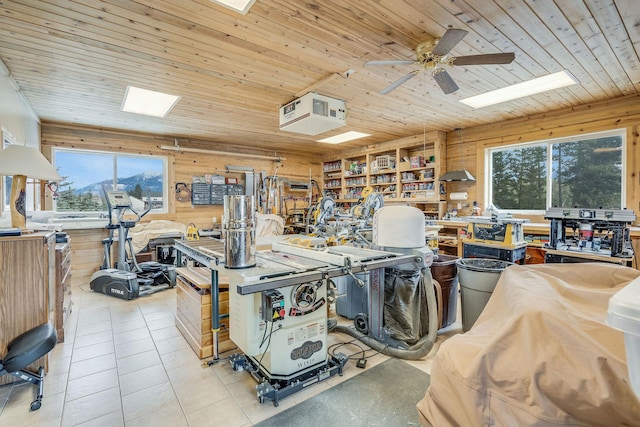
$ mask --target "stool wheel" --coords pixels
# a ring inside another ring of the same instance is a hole
[[[39,409],[40,409],[41,405],[42,404],[40,400],[36,400],[32,402],[30,406],[31,411],[35,411]]]

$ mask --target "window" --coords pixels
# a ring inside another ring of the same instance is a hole
[[[499,209],[505,210],[544,211],[549,207],[612,208],[623,208],[625,204],[624,182],[625,130],[612,131],[506,147],[487,149],[486,167],[488,171],[486,184],[488,201]]]
[[[133,208],[137,211],[141,211],[146,201],[151,200],[152,212],[162,213],[167,211],[167,201],[166,177],[167,165],[166,158],[157,156],[127,155],[93,151],[69,149],[53,148],[53,163],[64,180],[58,184],[56,206],[56,212],[94,212],[107,210],[104,202],[102,186],[106,184],[109,188],[115,188],[126,191],[132,197]]]

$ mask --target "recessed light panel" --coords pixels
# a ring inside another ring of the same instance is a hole
[[[246,14],[255,1],[256,0],[209,0],[213,2],[224,6],[238,12],[242,14]]]
[[[126,91],[124,100],[121,107],[121,111],[147,115],[158,117],[165,117],[171,110],[179,100],[181,96],[172,95],[154,91],[128,86]]]
[[[580,83],[568,70],[559,72],[520,83],[460,100],[460,101],[474,108],[479,108],[504,102],[564,87]]]
[[[337,144],[357,139],[370,136],[372,135],[355,131],[349,131],[347,132],[330,137],[319,140],[317,141],[320,142],[332,144]]]

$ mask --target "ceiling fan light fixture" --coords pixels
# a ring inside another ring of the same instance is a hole
[[[460,102],[464,103],[474,108],[480,108],[520,98],[537,94],[580,83],[567,69],[563,71],[536,78],[510,86],[460,100]]]
[[[317,141],[318,142],[333,144],[338,144],[349,141],[370,136],[372,135],[364,133],[355,131],[350,131],[330,137],[324,138]]]
[[[398,65],[409,64],[418,65],[427,70],[432,70],[432,76],[446,95],[458,90],[457,83],[442,69],[437,67],[440,63],[451,66],[464,65],[507,64],[515,60],[515,54],[510,52],[493,54],[470,55],[458,57],[448,57],[449,52],[469,33],[465,30],[449,28],[439,40],[431,38],[419,44],[415,49],[416,60],[379,60],[366,62],[364,66],[377,65]],[[408,73],[379,92],[382,96],[387,94],[415,76],[418,70]]]

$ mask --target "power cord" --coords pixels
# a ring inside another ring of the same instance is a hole
[[[282,329],[282,325],[278,323],[278,329],[276,329],[276,331],[273,330],[274,322],[270,322],[271,324],[270,331],[267,337],[268,341],[266,347],[259,360],[257,364],[257,366],[261,366],[262,362],[263,359],[267,351],[269,350],[271,341],[271,337],[273,333],[278,331],[278,330]],[[263,335],[263,339],[259,346],[260,349],[264,343],[265,339]],[[252,372],[257,373],[257,368]],[[265,334],[266,332],[266,326],[265,328]]]
[[[328,347],[328,354],[333,357],[336,350],[344,346],[352,345],[360,349],[360,351],[357,351],[347,356],[348,360],[366,360],[371,358],[381,353],[382,352],[371,348],[364,349],[358,342],[360,338],[353,338],[352,340],[345,342],[337,343],[332,345]],[[375,352],[368,355],[366,353],[371,351]],[[353,357],[357,355],[360,355],[360,357]]]

